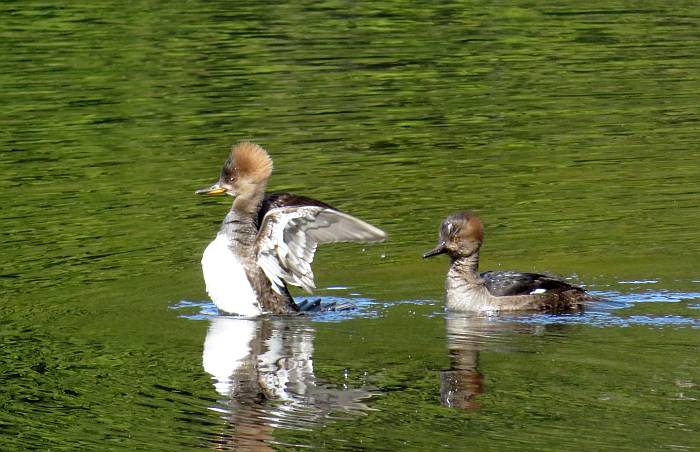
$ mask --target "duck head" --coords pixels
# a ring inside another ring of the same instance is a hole
[[[452,214],[443,221],[440,227],[438,245],[432,250],[427,252],[422,256],[426,258],[441,254],[447,254],[453,259],[470,256],[477,252],[481,246],[484,238],[484,228],[479,218],[473,212],[467,211]]]
[[[194,194],[218,195],[227,194],[235,197],[249,193],[264,190],[266,183],[272,172],[272,160],[264,149],[259,145],[249,142],[241,142],[233,147],[229,156],[222,168],[218,181],[209,187],[196,190]]]

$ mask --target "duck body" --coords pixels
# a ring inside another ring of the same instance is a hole
[[[215,239],[207,246],[202,257],[202,269],[207,291],[218,308],[225,312],[248,316],[295,313],[310,307],[318,308],[318,303],[296,304],[287,288],[287,283],[299,286],[310,292],[314,287],[311,265],[317,244],[345,241],[369,242],[385,240],[386,235],[383,231],[317,200],[287,193],[265,193],[264,189],[272,168],[272,163],[264,149],[252,143],[243,142],[234,147],[221,172],[220,180],[212,186],[195,192],[199,194],[229,194],[235,197]]]
[[[507,271],[493,271],[478,273],[479,251],[484,238],[483,226],[478,218],[472,212],[460,212],[450,216],[441,225],[439,242],[437,247],[423,256],[428,257],[439,254],[449,254],[451,261],[445,284],[446,309],[454,311],[487,312],[510,311],[568,311],[581,309],[585,302],[597,300],[581,288],[570,284],[558,275]]]
[[[582,288],[571,285],[562,279],[547,275],[507,271],[485,272],[479,274],[479,279],[471,281],[465,278],[463,273],[457,269],[448,273],[446,284],[446,295],[447,309],[455,311],[474,311],[478,312],[543,310],[552,312],[578,310],[583,307],[583,302],[592,300]]]
[[[332,209],[329,205],[313,199],[286,193],[266,193],[256,212],[239,212],[232,208],[227,214],[215,239],[208,245],[203,254],[201,263],[207,292],[220,310],[246,316],[257,316],[265,313],[280,314],[299,312],[299,306],[295,303],[286,286],[278,293],[273,289],[268,277],[257,262],[256,251],[256,238],[265,215],[272,209],[285,208],[297,208],[305,206],[315,206]]]

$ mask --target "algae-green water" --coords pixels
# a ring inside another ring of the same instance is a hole
[[[192,2],[1,2],[0,7],[0,382],[0,450],[102,450],[291,449],[308,447],[324,450],[693,450],[700,447],[700,271],[700,7],[694,2],[452,2],[437,4],[410,2]],[[319,247],[314,264],[318,298],[355,303],[355,311],[298,318],[242,319],[218,315],[205,292],[198,260],[230,205],[230,198],[200,199],[192,192],[214,181],[232,143],[251,139],[268,149],[276,166],[268,188],[318,198],[386,230],[391,240],[378,245],[336,244]],[[481,268],[557,272],[608,300],[581,315],[447,316],[442,299],[446,260],[422,261],[421,254],[434,246],[441,219],[466,207],[477,211],[487,228]]]

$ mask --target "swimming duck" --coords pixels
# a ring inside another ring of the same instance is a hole
[[[582,308],[584,302],[597,300],[594,296],[589,295],[581,288],[570,284],[557,275],[503,271],[478,272],[479,254],[484,238],[484,228],[479,218],[469,210],[452,214],[443,221],[440,228],[438,245],[432,250],[424,254],[424,258],[447,253],[451,259],[451,265],[446,278],[446,301],[448,310],[459,311],[479,311],[483,312],[533,310],[557,311],[576,310]]]
[[[378,242],[386,239],[387,235],[380,229],[317,200],[286,193],[266,193],[265,189],[272,170],[272,160],[263,148],[251,142],[241,142],[233,147],[216,183],[194,193],[210,195],[226,194],[236,197],[215,238],[205,249],[201,262],[207,291],[220,311],[253,317],[264,313],[285,314],[318,308],[319,301],[296,304],[287,288],[287,284],[298,286],[311,293],[315,286],[311,265],[318,244],[338,242]]]

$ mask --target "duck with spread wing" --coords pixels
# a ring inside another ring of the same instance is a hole
[[[287,284],[298,286],[310,292],[315,288],[311,265],[318,244],[340,242],[380,242],[388,237],[383,231],[363,221],[316,200],[287,193],[266,193],[265,189],[272,170],[272,161],[266,151],[258,145],[250,142],[242,142],[234,146],[220,173],[219,180],[210,187],[198,190],[194,193],[211,195],[228,194],[235,198],[216,237],[203,252],[202,267],[207,291],[219,310],[229,313],[250,316],[265,314],[289,314],[312,308],[312,303],[295,303],[287,288]]]

